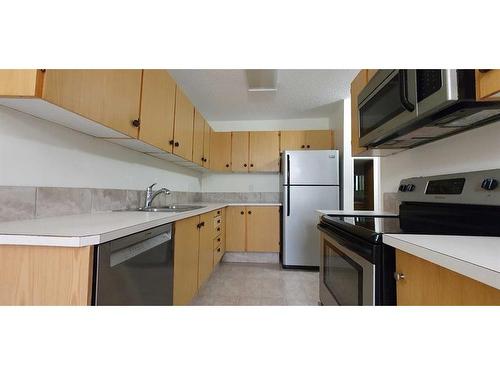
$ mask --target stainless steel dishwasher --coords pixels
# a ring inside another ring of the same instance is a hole
[[[94,269],[93,305],[172,305],[173,299],[173,235],[172,224],[167,224],[102,244],[97,247]]]

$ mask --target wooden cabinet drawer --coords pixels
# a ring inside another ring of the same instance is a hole
[[[218,216],[221,216],[223,211],[222,207],[221,209],[216,210],[212,211],[213,215],[214,218]]]
[[[218,247],[214,249],[214,266],[218,264],[221,260],[224,254],[224,250],[220,247]]]
[[[215,250],[216,248],[221,246],[223,242],[223,235],[220,235],[216,237],[213,241],[213,249]]]

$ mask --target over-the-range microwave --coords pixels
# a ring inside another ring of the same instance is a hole
[[[379,70],[360,93],[358,99],[360,142],[362,146],[378,149],[403,149],[410,148],[472,128],[480,126],[500,119],[500,101],[476,101],[475,70],[434,70],[418,69],[416,70]]]

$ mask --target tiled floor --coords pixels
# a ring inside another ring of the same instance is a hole
[[[306,305],[317,306],[319,299],[319,272],[284,270],[277,264],[229,263],[221,263],[204,286],[200,290],[198,296],[192,301],[192,305],[222,306],[233,305],[245,306],[258,305],[264,306],[289,305]]]

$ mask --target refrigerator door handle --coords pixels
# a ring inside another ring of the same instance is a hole
[[[290,155],[287,155],[287,216],[290,216]]]

